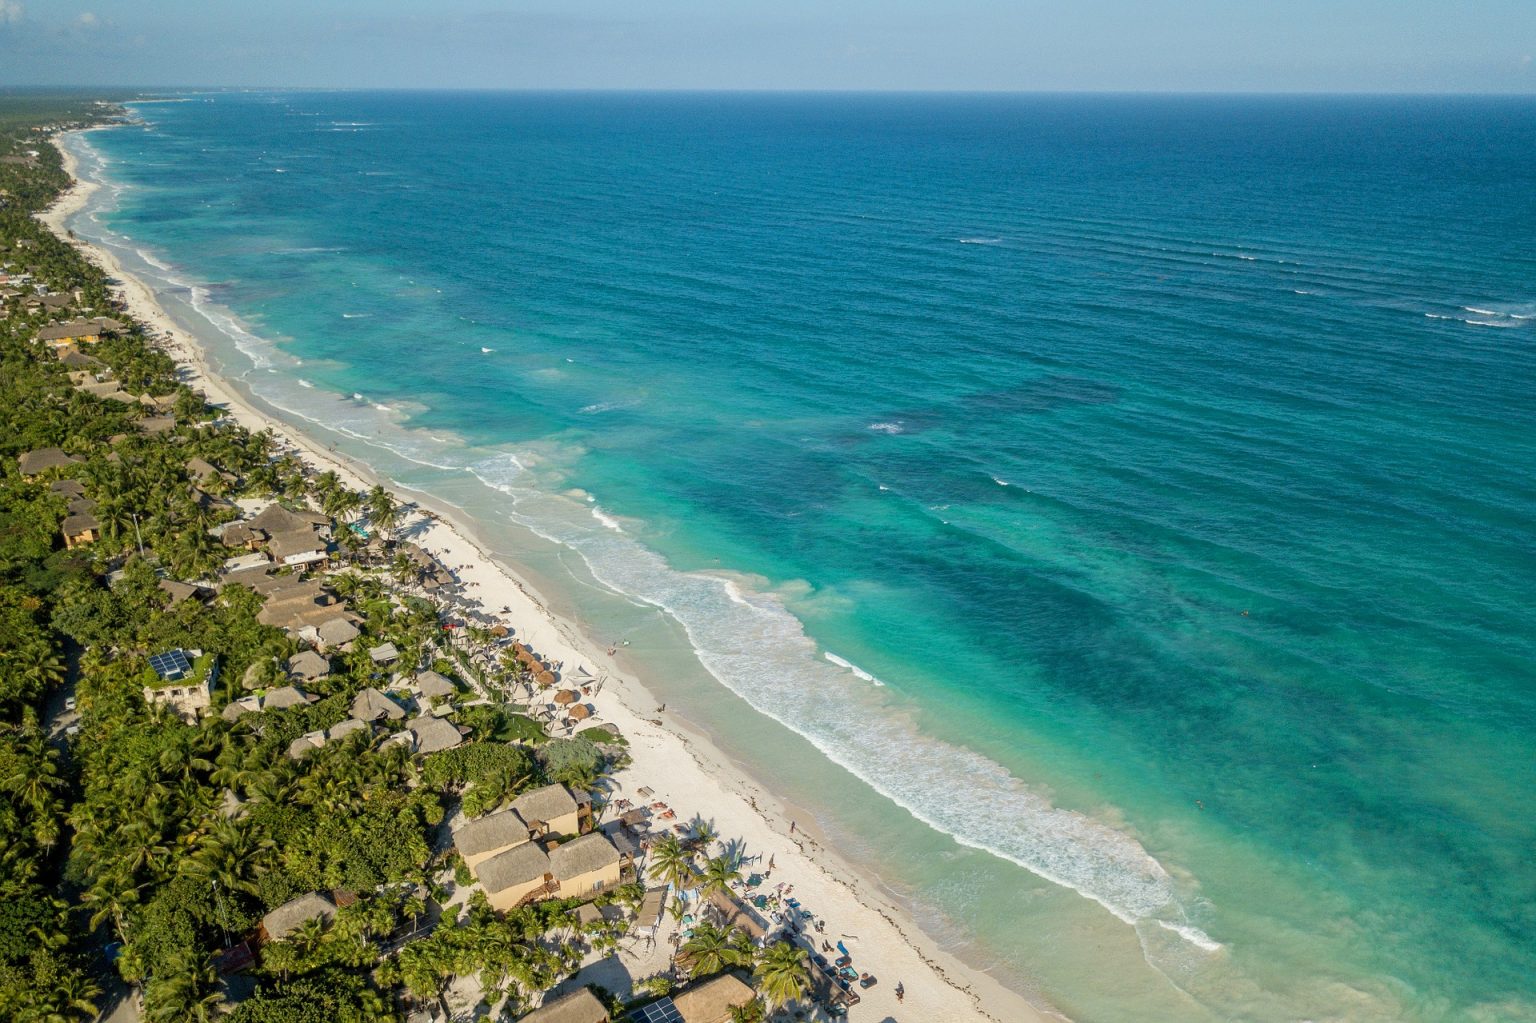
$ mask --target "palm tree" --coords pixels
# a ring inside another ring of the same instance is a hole
[[[695,873],[690,853],[683,846],[675,835],[667,834],[652,847],[649,856],[649,873],[681,891],[691,886]]]
[[[742,874],[724,857],[716,857],[706,862],[701,875],[701,886],[705,894],[724,893],[728,891],[731,883],[742,879]]]
[[[375,485],[367,494],[366,505],[369,521],[381,536],[387,538],[398,524],[401,517],[401,511],[392,494],[379,485]]]
[[[766,1005],[759,998],[755,998],[742,1005],[732,1007],[730,1011],[730,1023],[764,1023],[767,1013]]]
[[[809,955],[803,947],[780,941],[766,947],[759,953],[754,973],[762,999],[771,1010],[799,999],[810,988]]]
[[[680,948],[679,959],[688,969],[690,977],[706,976],[728,968],[750,966],[754,958],[750,939],[740,930],[726,929],[704,922],[696,926],[692,935]]]

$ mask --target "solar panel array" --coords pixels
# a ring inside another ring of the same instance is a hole
[[[186,677],[191,671],[191,664],[184,651],[178,649],[164,653],[152,655],[150,659],[150,665],[159,677],[167,681],[176,681]]]
[[[632,1010],[629,1016],[631,1023],[683,1023],[683,1018],[676,1008],[670,997],[664,997],[658,1001],[642,1007]]]

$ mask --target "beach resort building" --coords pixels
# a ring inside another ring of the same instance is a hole
[[[608,1010],[590,988],[583,987],[546,1003],[541,1007],[521,1017],[522,1023],[608,1023],[610,1016]]]
[[[88,512],[78,512],[65,518],[61,525],[61,532],[67,549],[73,549],[85,544],[94,542],[100,538],[100,522]]]
[[[528,841],[485,859],[472,868],[493,909],[504,912],[524,903],[554,897],[590,897],[623,883],[627,862],[602,832],[592,832],[574,840],[545,849],[539,842]]]
[[[351,703],[350,713],[353,718],[367,722],[383,720],[403,720],[406,714],[405,709],[388,695],[375,688],[368,687],[359,691]]]
[[[489,859],[513,848],[530,842],[530,830],[526,822],[513,809],[506,809],[471,820],[454,832],[455,847],[467,866],[472,869]]]
[[[527,824],[534,837],[584,835],[592,829],[591,799],[583,794],[580,799],[563,784],[551,784],[522,794],[510,805]]]

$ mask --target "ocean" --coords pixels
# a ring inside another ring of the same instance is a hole
[[[1532,1020],[1536,1014],[1536,415],[1536,106],[1529,99],[273,92],[201,94],[136,107],[146,123],[71,139],[86,175],[108,184],[70,226],[112,248],[210,348],[212,364],[280,415],[412,489],[461,509],[490,548],[523,566],[550,603],[644,674],[653,690],[818,827],[946,947],[1075,1020]]]

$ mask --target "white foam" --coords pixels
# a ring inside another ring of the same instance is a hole
[[[345,319],[370,318],[374,315],[370,313],[343,313],[342,316]]]
[[[1465,306],[1461,307],[1464,311],[1483,316],[1496,316],[1503,315],[1501,312],[1477,307],[1472,307]]]
[[[998,237],[963,237],[955,240],[960,244],[971,245],[993,246],[1002,244],[1002,238]]]
[[[309,389],[314,389],[314,384],[307,380],[302,378],[296,378],[297,382],[300,386]]]
[[[599,521],[605,527],[613,531],[622,532],[622,527],[619,521],[606,514],[596,507],[591,508],[592,516]]]
[[[489,354],[495,352],[494,348],[482,346],[480,350],[483,354]]]
[[[1002,487],[1009,487],[1013,485],[1011,483],[993,475],[991,478],[993,482]]]
[[[901,434],[905,432],[903,425],[898,422],[877,422],[868,424],[867,429],[872,431],[894,435]]]
[[[843,658],[829,651],[824,651],[823,656],[828,661],[846,669],[859,678],[880,687],[884,687],[885,683],[876,677]]]

